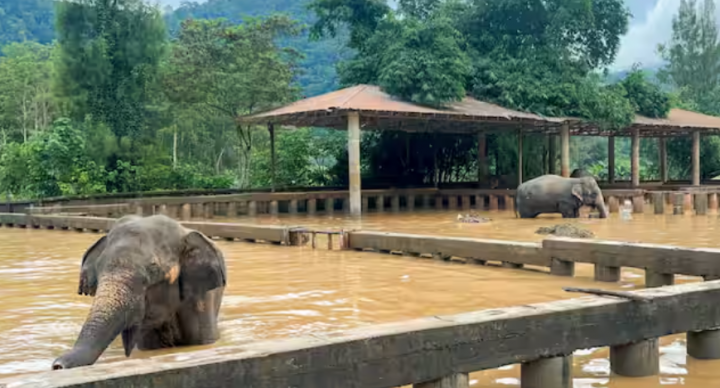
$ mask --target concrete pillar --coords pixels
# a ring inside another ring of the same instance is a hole
[[[416,198],[414,194],[408,194],[406,198],[406,207],[408,212],[410,212],[414,211],[415,203]]]
[[[441,195],[436,195],[435,200],[435,206],[436,210],[442,210],[443,208],[443,196]]]
[[[307,204],[307,214],[310,215],[315,215],[317,210],[317,200],[313,198],[312,199],[308,199]]]
[[[687,344],[687,354],[694,358],[704,360],[715,360],[720,359],[720,330],[716,329],[715,330],[695,331],[688,332],[686,336]]]
[[[649,269],[645,269],[645,288],[653,288],[672,285],[674,284],[674,274],[666,274],[655,272]]]
[[[279,206],[278,201],[272,201],[270,202],[270,206],[269,213],[272,215],[278,215],[279,210]]]
[[[521,388],[572,388],[572,356],[566,357],[559,357],[545,358],[521,364]]]
[[[610,350],[610,355],[611,371],[619,376],[630,377],[645,377],[655,375],[659,373],[659,343],[658,339],[651,339],[631,344],[612,346]]]
[[[207,203],[203,205],[204,217],[206,219],[210,219],[214,218],[214,203]]]
[[[488,174],[488,168],[486,150],[487,149],[486,134],[484,133],[479,133],[478,136],[478,183],[481,184],[487,181]]]
[[[608,139],[608,183],[615,183],[615,136],[609,136]]]
[[[238,212],[237,211],[237,202],[229,202],[227,206],[227,216],[228,218],[232,218],[237,217]]]
[[[143,206],[140,204],[136,204],[135,209],[135,214],[139,216],[143,216]]]
[[[664,214],[665,210],[664,208],[665,202],[663,193],[653,193],[652,196],[653,196],[654,214]]]
[[[399,212],[400,210],[400,197],[397,195],[393,195],[393,196],[391,199],[391,207],[393,212]]]
[[[384,204],[385,200],[383,195],[380,195],[376,197],[376,211],[381,212],[385,211],[384,210]]]
[[[292,199],[291,201],[290,199],[288,210],[290,214],[297,214],[298,210],[298,202],[296,199]]]
[[[555,135],[550,134],[547,135],[548,139],[548,174],[555,174],[556,168],[556,139]]]
[[[353,216],[360,216],[362,207],[361,200],[361,183],[360,160],[360,117],[358,112],[348,112],[348,146],[349,168],[349,179],[350,193],[349,197],[350,203],[350,214]]]
[[[159,214],[167,216],[168,215],[168,211],[167,206],[166,204],[161,204],[159,207]]]
[[[349,208],[349,198],[341,198],[342,210],[344,213],[348,213],[350,209]]]
[[[437,380],[414,384],[412,388],[469,388],[469,375],[465,373],[458,373]]]
[[[499,206],[498,205],[498,196],[496,195],[490,195],[489,198],[489,210],[494,211],[498,210]]]
[[[711,193],[709,199],[709,210],[716,213],[718,210],[718,194],[716,193]]]
[[[191,218],[191,205],[187,203],[186,203],[182,205],[181,212],[181,220],[184,221],[189,221]]]
[[[550,274],[557,276],[563,276],[570,277],[574,276],[575,263],[571,261],[568,261],[552,257],[554,258],[551,259]]]
[[[614,196],[610,196],[608,199],[608,211],[611,213],[618,213],[619,211],[619,202],[618,198]]]
[[[510,211],[514,211],[515,209],[514,197],[510,195],[505,195],[504,200],[505,198],[505,209]]]
[[[466,211],[469,210],[470,210],[471,206],[470,200],[470,196],[466,195],[462,195],[464,196],[461,196],[461,208]]]
[[[693,131],[692,134],[692,186],[700,186],[700,135],[699,131]]]
[[[659,154],[660,164],[660,173],[661,181],[664,185],[668,180],[667,156],[666,138],[662,137],[658,139]]]
[[[644,213],[644,195],[640,194],[640,195],[633,196],[632,200],[633,206],[633,212],[636,213],[640,214]]]
[[[518,185],[522,184],[523,182],[523,135],[522,130],[519,130],[517,134],[518,148],[517,157],[518,155],[518,175],[517,179],[518,181]]]
[[[475,196],[475,208],[478,210],[484,210],[485,206],[485,197],[482,195],[478,195],[480,194],[476,195]]]
[[[257,201],[252,200],[248,202],[248,215],[252,217],[256,216],[257,214]]]
[[[424,194],[422,197],[422,208],[424,209],[428,209],[430,208],[431,198],[429,194]]]
[[[563,124],[561,128],[561,175],[564,177],[570,177],[570,139],[569,128],[568,124]]]
[[[686,212],[691,212],[694,210],[693,201],[693,197],[691,193],[684,193],[683,202],[683,211]]]
[[[275,192],[276,178],[276,161],[275,138],[275,133],[273,124],[268,124],[268,129],[270,138],[271,156],[271,192]]]
[[[369,211],[369,197],[366,196],[362,196],[362,212],[365,213]]]
[[[673,214],[676,215],[682,215],[684,212],[684,193],[673,193],[674,202],[673,207]]]
[[[696,215],[706,215],[708,206],[708,196],[706,192],[694,193],[695,201],[694,207],[695,209]]]
[[[325,201],[325,210],[326,214],[333,214],[334,212],[334,198],[326,198]]]
[[[450,195],[448,198],[448,206],[450,210],[454,210],[457,209],[457,195]]]
[[[632,129],[631,148],[631,165],[632,187],[639,187],[640,181],[640,176],[639,171],[640,167],[639,160],[640,140],[639,133],[639,129],[635,128]]]
[[[602,282],[618,282],[621,277],[621,268],[617,267],[603,266],[595,263],[594,276],[594,280]]]

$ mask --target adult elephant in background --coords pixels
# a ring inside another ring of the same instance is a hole
[[[116,337],[121,334],[126,357],[130,355],[135,345],[144,350],[178,346],[209,344],[218,340],[218,316],[226,281],[226,269],[223,254],[212,241],[199,232],[187,229],[174,220],[162,215],[148,217],[126,216],[117,221],[106,236],[102,237],[87,250],[82,259],[78,293],[95,297],[90,312],[72,349],[53,361],[53,369],[66,369],[93,364]]]
[[[608,212],[602,193],[595,179],[591,177],[575,178],[566,178],[556,175],[544,175],[523,183],[517,188],[516,197],[516,210],[521,218],[534,218],[543,213],[561,213],[564,218],[578,218],[579,210],[583,205],[598,209],[600,218],[607,218]]]

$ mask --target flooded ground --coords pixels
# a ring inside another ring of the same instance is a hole
[[[716,215],[701,216],[679,215],[653,215],[651,209],[644,214],[633,214],[633,219],[629,221],[621,220],[618,213],[611,214],[609,219],[582,218],[576,219],[562,219],[559,214],[543,215],[535,219],[518,219],[512,211],[492,211],[472,212],[493,221],[483,224],[461,223],[457,221],[458,214],[466,214],[466,211],[418,211],[410,213],[371,212],[364,215],[359,221],[339,212],[331,216],[324,215],[310,216],[303,214],[292,216],[285,214],[278,216],[261,215],[256,217],[241,217],[232,219],[217,217],[214,222],[240,222],[283,225],[299,225],[317,228],[350,230],[354,229],[373,230],[402,233],[482,238],[521,241],[540,241],[545,237],[534,233],[538,228],[567,222],[577,224],[594,232],[596,238],[621,241],[653,243],[697,247],[720,247],[720,218]]]
[[[213,346],[308,335],[430,315],[451,314],[483,309],[572,298],[580,295],[562,292],[563,286],[596,287],[601,286],[592,280],[593,268],[588,265],[577,265],[575,278],[560,278],[532,271],[447,263],[362,252],[276,246],[222,241],[217,243],[226,255],[229,277],[221,314],[221,340]],[[72,346],[90,307],[91,299],[76,294],[81,255],[100,235],[88,233],[0,228],[0,377],[48,370],[53,359]],[[489,224],[457,224],[457,212],[431,212],[395,215],[389,213],[368,215],[362,222],[346,220],[339,214],[334,217],[258,217],[257,222],[312,226],[372,229],[398,232],[539,241],[543,236],[533,234],[537,227],[563,222],[559,219],[518,220],[509,212],[487,213],[494,221]],[[685,356],[685,335],[662,337],[661,376],[640,379],[610,377],[607,347],[576,352],[574,359],[574,387],[652,388],[670,385],[696,388],[714,386],[720,379],[720,361],[696,361]],[[713,242],[718,216],[699,217],[636,215],[634,221],[584,219],[571,221],[585,224],[601,238],[695,246],[717,246]],[[472,388],[519,387],[520,366],[513,366],[471,374]],[[608,289],[630,289],[643,286],[643,271],[624,269],[621,283],[601,285]],[[125,359],[119,337],[98,361],[106,363]],[[150,352],[133,351],[132,359],[170,353],[179,354],[208,347],[192,347]],[[677,283],[700,280],[696,278],[677,276]]]

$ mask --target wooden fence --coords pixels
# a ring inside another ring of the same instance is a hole
[[[265,214],[276,215],[280,213],[313,215],[319,212],[329,214],[350,209],[347,191],[319,191],[314,192],[256,193],[217,195],[134,198],[121,202],[105,204],[83,204],[22,207],[11,212],[25,212],[33,214],[47,214],[58,213],[110,217],[127,214],[164,214],[182,220],[197,218],[211,219],[216,216],[232,217]],[[367,190],[362,192],[362,212],[406,211],[410,212],[417,209],[456,210],[460,211],[479,210],[514,210],[514,190],[450,189],[429,189]],[[657,213],[665,213],[665,206],[673,206],[675,214],[686,214],[694,211],[698,215],[706,215],[708,210],[716,211],[718,207],[718,193],[703,190],[694,192],[681,191],[653,192],[642,190],[608,190],[604,192],[610,213],[618,213],[620,206],[626,199],[632,201],[634,213],[644,213],[646,204],[653,204]]]
[[[570,388],[572,384],[572,354],[577,350],[610,346],[610,364],[613,374],[630,377],[651,376],[659,373],[659,337],[687,332],[687,354],[698,359],[720,359],[720,336],[715,328],[720,327],[720,280],[627,292],[624,298],[597,296],[464,313],[455,315],[427,317],[401,322],[361,327],[342,332],[319,334],[309,337],[218,347],[208,350],[158,356],[145,359],[129,360],[59,371],[49,371],[1,380],[0,385],[15,388],[99,388],[144,387],[222,388],[237,387],[271,388],[280,387],[309,388],[327,387],[388,388],[413,384],[416,388],[468,388],[468,373],[521,363],[521,386],[528,388]]]

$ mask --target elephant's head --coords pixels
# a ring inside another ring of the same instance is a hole
[[[53,369],[66,369],[93,364],[116,337],[121,334],[125,355],[129,356],[141,334],[143,320],[153,307],[146,304],[146,292],[150,287],[167,284],[168,290],[175,286],[178,291],[167,295],[177,295],[177,304],[227,284],[223,254],[208,238],[196,231],[185,229],[175,221],[163,216],[154,216],[149,218],[129,217],[119,220],[110,231],[87,250],[82,259],[78,293],[95,297],[91,309],[72,349],[53,361]]]
[[[590,206],[596,208],[599,212],[600,218],[608,218],[608,211],[601,191],[595,179],[591,177],[582,177],[584,178],[575,179],[571,189],[572,195],[578,199],[582,205]]]

